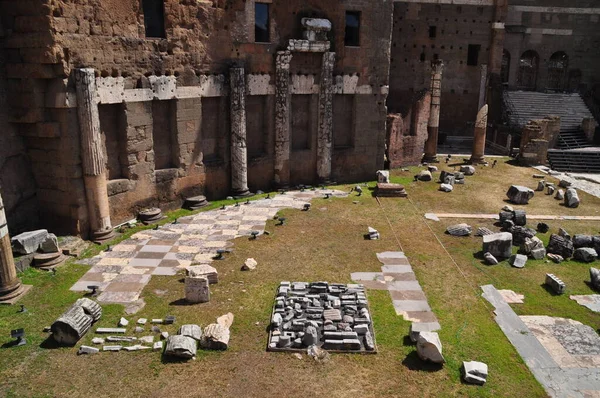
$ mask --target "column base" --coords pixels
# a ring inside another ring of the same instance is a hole
[[[13,305],[32,288],[32,285],[23,285],[19,282],[19,286],[14,290],[9,293],[4,295],[0,295],[0,304]]]
[[[104,230],[93,231],[91,237],[93,242],[97,244],[101,244],[114,238],[115,234],[113,229],[111,227],[110,229]]]
[[[436,155],[424,155],[422,159],[421,163],[438,163],[440,162]]]
[[[244,191],[236,191],[232,192],[232,196],[236,199],[240,199],[252,196],[255,194],[249,191],[250,190],[246,190]]]
[[[470,164],[488,164],[484,157],[471,157],[469,161]]]

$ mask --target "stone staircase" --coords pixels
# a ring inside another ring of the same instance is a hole
[[[556,149],[561,149],[566,150],[573,149],[586,148],[592,146],[588,142],[584,132],[581,130],[575,130],[571,131],[561,131],[556,144]]]
[[[600,173],[600,148],[590,148],[586,149],[574,149],[568,150],[554,149],[548,150],[548,160],[551,167],[554,170],[565,172],[590,173]]]

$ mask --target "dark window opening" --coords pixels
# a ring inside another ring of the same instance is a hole
[[[269,4],[263,3],[255,3],[255,42],[262,42],[266,43],[270,42],[270,37],[269,32],[270,28],[269,23]]]
[[[478,58],[481,47],[482,46],[478,45],[469,44],[468,46],[467,65],[471,66],[475,66],[478,65]]]
[[[360,12],[356,11],[346,11],[345,41],[345,46],[360,46]]]
[[[143,0],[142,7],[143,7],[144,21],[146,37],[159,38],[165,38],[164,15],[164,0]]]
[[[424,62],[426,57],[424,52],[420,54],[420,61],[423,62]]]
[[[436,36],[437,30],[436,26],[430,26],[429,29],[429,37],[431,38],[435,38]]]

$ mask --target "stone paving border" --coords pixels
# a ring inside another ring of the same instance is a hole
[[[545,327],[540,327],[541,323],[536,318],[549,318],[563,324],[567,321],[578,324],[579,322],[557,318],[543,317],[519,317],[505,301],[493,285],[480,286],[484,293],[481,295],[495,307],[495,319],[501,329],[518,352],[533,374],[551,397],[590,397],[600,395],[600,368],[596,367],[594,361],[587,361],[590,366],[586,366],[585,359],[574,356],[568,357],[564,356],[565,348],[560,344],[555,344],[555,338],[544,331]],[[570,366],[563,366],[568,362]],[[527,323],[533,327],[528,327]],[[556,358],[561,364],[557,363]]]
[[[380,262],[384,264],[381,268],[382,272],[357,272],[351,274],[351,280],[362,283],[367,289],[382,290],[388,290],[392,300],[393,305],[397,315],[402,315],[405,320],[423,324],[422,330],[436,331],[440,329],[441,327],[435,315],[428,304],[427,299],[413,271],[407,258],[403,252],[389,252],[377,253],[377,257]]]
[[[600,312],[600,294],[592,294],[590,295],[571,295],[569,298],[575,301],[579,304],[586,307],[594,312]]]
[[[450,218],[473,219],[493,219],[498,220],[499,218],[498,214],[491,214],[477,213],[473,214],[465,213],[426,213],[425,216],[428,219],[435,220],[435,218]],[[533,220],[570,220],[593,221],[600,221],[600,216],[573,216],[551,215],[533,215],[527,214],[527,218]]]
[[[291,191],[281,194],[276,194],[270,199],[251,200],[249,204],[230,205],[223,210],[217,209],[179,218],[177,223],[165,224],[156,230],[152,229],[141,231],[114,246],[110,252],[103,252],[93,258],[81,260],[77,263],[93,266],[71,287],[71,291],[87,291],[89,285],[98,285],[100,293],[96,300],[103,303],[133,303],[137,301],[143,289],[153,276],[174,276],[179,271],[193,264],[210,264],[218,250],[233,246],[232,240],[238,237],[249,236],[251,231],[255,230],[263,234],[267,220],[272,218],[278,211],[284,208],[302,209],[311,199],[329,194],[335,197],[346,197],[347,193],[337,190],[320,190]]]

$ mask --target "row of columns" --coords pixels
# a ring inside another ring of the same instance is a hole
[[[443,60],[435,60],[432,64],[430,89],[431,95],[431,101],[429,118],[428,123],[428,136],[424,148],[423,162],[430,163],[434,163],[438,162],[437,155],[437,147],[439,131],[440,108],[441,100],[441,85],[443,69]],[[485,163],[484,156],[487,126],[488,106],[485,102],[485,90],[481,87],[478,104],[478,112],[474,128],[474,132],[472,154],[470,161],[472,164]],[[487,65],[481,65],[480,85],[483,87],[486,85]]]

